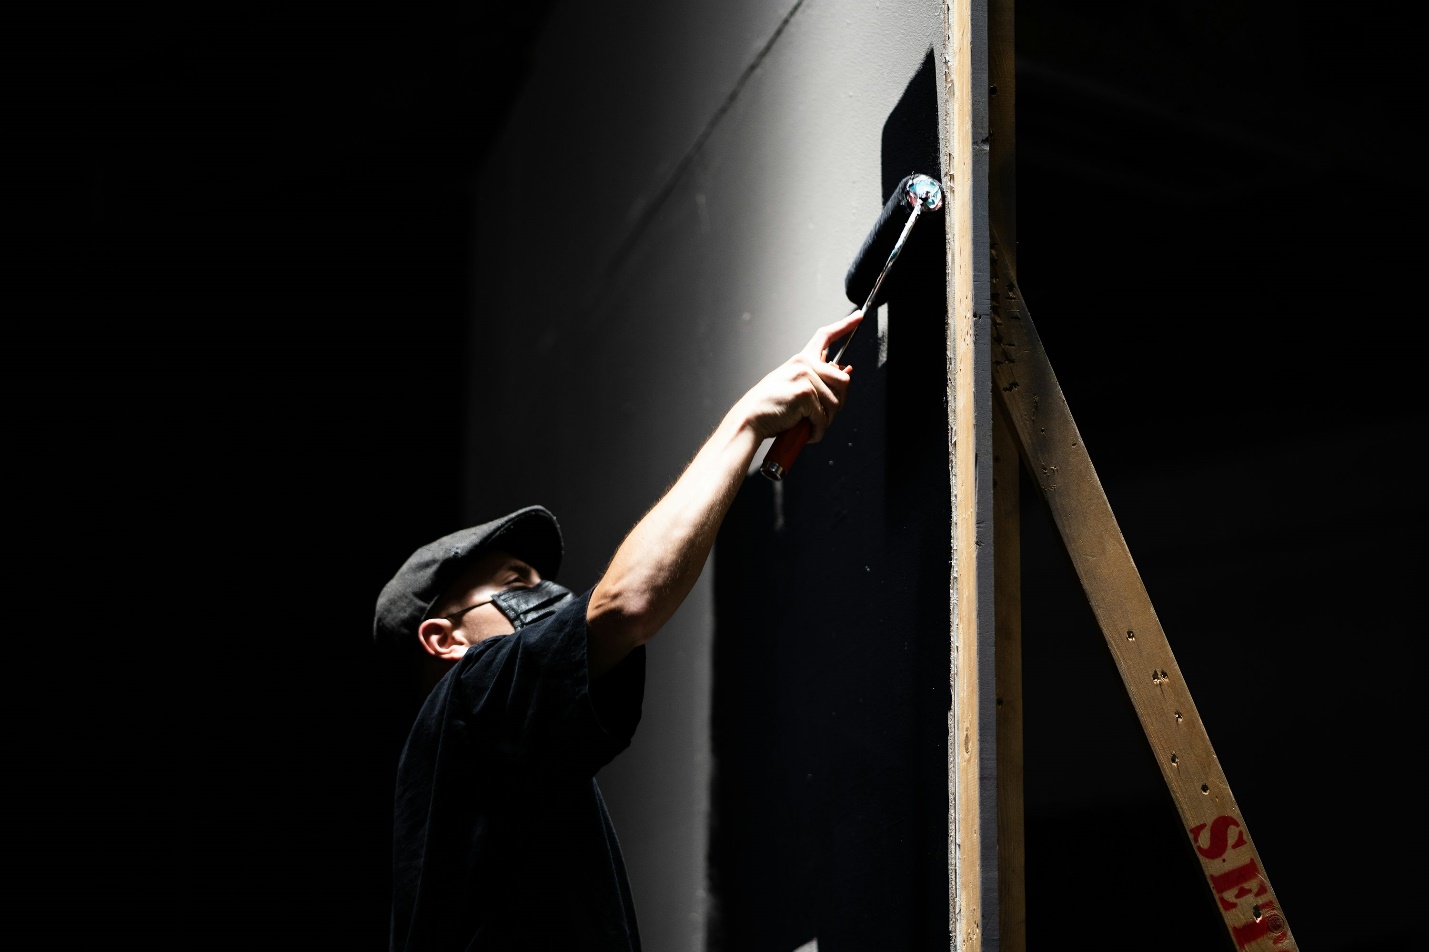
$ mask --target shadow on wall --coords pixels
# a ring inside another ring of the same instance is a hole
[[[715,622],[710,950],[790,952],[816,938],[821,951],[947,947],[946,760],[949,503],[945,400],[945,294],[942,215],[920,221],[887,281],[887,363],[878,366],[879,337],[867,328],[852,340],[844,360],[857,369],[850,401],[826,441],[807,447],[783,483],[752,477],[738,496],[714,548]],[[931,50],[883,127],[880,205],[910,171],[940,176],[936,70]]]

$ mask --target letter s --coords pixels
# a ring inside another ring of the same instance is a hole
[[[1210,825],[1210,842],[1206,847],[1202,847],[1199,842],[1201,834],[1206,828],[1206,824],[1199,824],[1189,831],[1197,852],[1206,859],[1214,859],[1223,856],[1229,848],[1239,848],[1247,844],[1239,822],[1232,817],[1223,815],[1216,818]],[[1236,828],[1236,841],[1228,844],[1229,839],[1228,830],[1231,826]]]

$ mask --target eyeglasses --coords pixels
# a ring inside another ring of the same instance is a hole
[[[476,608],[492,603],[495,598],[488,598],[467,606],[453,613],[437,617],[449,620],[453,620]]]

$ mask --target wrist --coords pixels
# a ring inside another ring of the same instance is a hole
[[[747,394],[732,406],[720,426],[728,430],[730,440],[737,441],[742,436],[748,438],[756,449],[762,441],[777,434],[780,429],[776,415],[769,412],[769,408],[761,405]]]

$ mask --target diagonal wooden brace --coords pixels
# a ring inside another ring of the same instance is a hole
[[[1299,951],[1160,624],[1006,260],[994,242],[992,364],[994,392],[1013,425],[1024,465],[1039,485],[1107,643],[1236,948],[1246,952]]]

